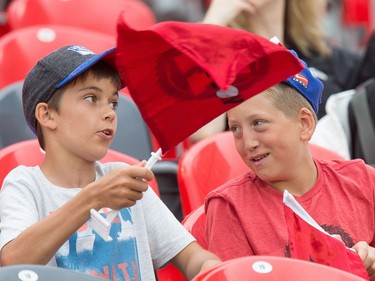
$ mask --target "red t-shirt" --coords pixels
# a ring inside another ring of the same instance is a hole
[[[243,176],[229,182],[211,192],[206,199],[207,224],[206,229],[208,249],[216,254],[223,260],[244,256],[253,255],[289,256],[288,249],[288,236],[283,207],[283,192],[269,186],[258,178],[252,171]],[[375,246],[375,169],[367,165],[361,160],[341,161],[331,161],[315,160],[318,171],[318,178],[313,188],[300,197],[295,196],[296,199],[318,224],[331,234],[339,234],[347,246],[351,247],[359,241],[366,241],[370,246]]]

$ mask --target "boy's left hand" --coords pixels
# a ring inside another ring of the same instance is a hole
[[[371,281],[375,281],[375,248],[369,246],[366,242],[362,241],[361,241],[359,242],[353,246],[353,248],[358,254],[363,262],[368,273],[369,277]]]

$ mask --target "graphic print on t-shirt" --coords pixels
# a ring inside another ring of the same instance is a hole
[[[106,242],[87,224],[83,226],[69,238],[69,239],[59,250],[56,255],[57,266],[87,273],[94,276],[103,277],[110,280],[123,281],[127,281],[132,280],[137,281],[141,280],[140,273],[136,240],[134,233],[134,223],[132,217],[131,210],[127,208],[121,210],[118,215],[114,220],[111,227],[110,235],[114,241]],[[103,215],[103,209],[99,212]],[[106,214],[109,210],[104,210]]]

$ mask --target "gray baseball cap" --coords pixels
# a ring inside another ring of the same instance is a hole
[[[24,81],[22,93],[24,115],[28,124],[32,131],[36,134],[37,122],[34,112],[38,103],[43,102],[48,102],[55,90],[60,88],[67,84],[74,79],[87,70],[96,63],[101,60],[106,61],[116,69],[115,60],[115,48],[109,49],[101,53],[97,54],[90,50],[82,46],[70,45],[71,46],[66,46],[54,51],[37,62],[37,63],[27,75]]]

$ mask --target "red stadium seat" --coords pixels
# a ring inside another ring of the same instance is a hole
[[[179,166],[177,175],[180,191],[182,209],[184,216],[188,215],[195,209],[199,207],[204,203],[204,199],[208,193],[210,191],[231,179],[249,170],[236,151],[232,134],[231,132],[227,131],[209,137],[195,144],[183,154],[179,162]]]
[[[115,46],[116,43],[112,36],[98,32],[82,29],[65,26],[56,26],[50,25],[48,26],[33,26],[8,32],[0,38],[0,88],[15,82],[23,80],[28,73],[38,60],[54,50],[69,44],[82,45],[95,52],[100,52]]]
[[[5,177],[11,170],[19,165],[32,166],[40,165],[44,159],[44,155],[38,143],[37,139],[33,139],[15,143],[4,148],[0,150],[0,189]],[[106,163],[107,162],[124,162],[133,165],[138,163],[140,161],[128,155],[118,152],[114,150],[108,150],[107,154],[100,162]],[[155,179],[149,183],[155,192],[159,195],[158,185]]]
[[[247,281],[251,280],[262,281],[298,281],[302,280],[307,281],[364,281],[365,279],[344,271],[331,267],[311,262],[288,258],[265,256],[249,256],[226,261],[219,265],[195,277],[192,281]]]
[[[124,11],[124,16],[129,24],[135,28],[145,28],[155,23],[156,21],[154,14],[147,4],[141,0],[71,0],[67,1],[55,0],[13,0],[6,11],[7,21],[10,29],[13,30],[32,25],[41,25],[50,24],[63,25],[94,30],[108,34],[114,37],[116,36],[116,31],[117,21],[120,13]]]
[[[188,215],[186,216],[182,222],[183,226],[195,237],[197,241],[203,248],[207,249],[207,243],[205,230],[206,226],[206,216],[205,212],[204,205],[201,205],[201,206],[194,210]]]
[[[207,245],[205,233],[206,217],[204,210],[204,205],[195,210],[191,213],[182,221],[182,225],[195,237],[197,241],[203,248],[207,249]],[[174,265],[170,264],[165,267],[157,271],[159,281],[188,281],[178,270]]]
[[[183,214],[185,216],[195,209],[202,205],[208,192],[221,185],[231,179],[244,173],[249,170],[238,154],[236,150],[233,137],[231,131],[227,131],[209,137],[195,144],[183,154],[180,160],[177,175],[180,191],[181,202]],[[327,149],[314,145],[310,144],[310,149],[312,153],[313,157],[326,160],[331,159],[343,159],[343,157],[336,153]]]
[[[315,144],[309,143],[309,147],[312,155],[315,159],[316,158],[324,160],[330,160],[334,159],[341,160],[339,159],[344,160],[344,157],[339,154],[336,152],[326,148],[320,146]]]

